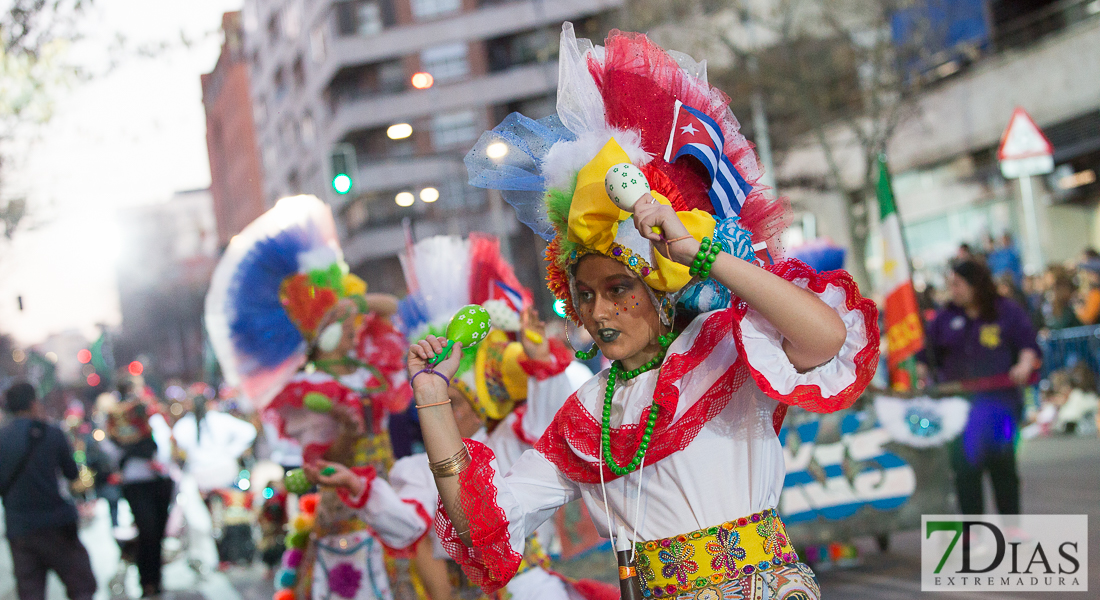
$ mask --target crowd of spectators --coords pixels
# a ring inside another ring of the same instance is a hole
[[[1094,435],[1100,428],[1100,399],[1097,372],[1100,367],[1100,346],[1096,345],[1095,327],[1100,325],[1100,255],[1095,248],[1086,248],[1074,259],[1060,263],[1051,263],[1041,272],[1028,275],[1024,273],[1019,249],[1008,233],[997,239],[987,235],[981,245],[961,244],[950,265],[973,262],[987,266],[994,279],[999,295],[1012,300],[1025,312],[1033,327],[1038,332],[1043,363],[1042,379],[1027,403],[1021,435],[1025,437],[1063,433]],[[950,301],[949,289],[939,290],[928,285],[919,295],[927,323]]]

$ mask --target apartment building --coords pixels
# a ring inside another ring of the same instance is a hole
[[[288,194],[313,193],[331,203],[342,229],[346,259],[378,291],[404,292],[397,256],[405,244],[407,230],[417,239],[440,233],[464,234],[475,229],[505,235],[524,282],[538,289],[540,246],[498,201],[484,191],[468,186],[462,158],[481,133],[515,110],[537,118],[554,112],[559,34],[562,21],[573,21],[580,35],[601,39],[616,23],[624,0],[346,0],[340,1],[246,0],[243,10],[246,58],[250,64],[253,106],[264,173],[264,195],[267,205]],[[353,148],[357,163],[350,191],[343,195],[333,188],[332,152],[344,148]]]

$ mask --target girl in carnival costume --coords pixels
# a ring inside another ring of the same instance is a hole
[[[505,472],[488,446],[460,438],[450,411],[436,405],[447,400],[446,380],[459,365],[453,355],[432,370],[423,371],[445,341],[431,336],[410,348],[409,369],[442,506],[435,526],[446,550],[486,592],[505,586],[521,563],[524,540],[559,507],[576,499],[584,502],[597,528],[619,551],[624,592],[653,598],[818,598],[819,591],[811,570],[799,561],[776,510],[784,480],[784,458],[777,434],[789,404],[822,413],[849,407],[872,379],[878,356],[877,310],[844,271],[817,273],[795,260],[772,264],[786,210],[752,185],[761,176],[758,161],[728,108],[729,98],[707,84],[704,66],[683,55],[664,51],[642,35],[613,31],[602,48],[576,39],[568,23],[562,35],[557,115],[536,122],[515,113],[482,138],[466,158],[473,184],[502,190],[523,221],[548,240],[549,286],[613,364],[572,394],[537,444]],[[610,183],[649,188],[633,206]]]
[[[403,313],[414,328],[411,337],[425,337],[430,331],[441,332],[454,313],[465,304],[480,304],[491,316],[493,328],[486,339],[464,353],[458,372],[452,377],[448,395],[461,434],[491,447],[504,471],[539,439],[566,398],[593,375],[560,341],[546,338],[545,327],[530,304],[532,295],[516,281],[512,267],[501,258],[497,239],[477,232],[467,240],[443,235],[418,242],[403,259],[406,278],[418,290],[403,302]],[[567,583],[549,572],[549,557],[545,550],[555,533],[549,521],[525,545],[522,564],[503,592],[515,600],[568,598]],[[390,481],[399,496],[421,507],[434,518],[438,504],[438,494],[426,454],[420,453],[398,460],[390,473]],[[420,568],[431,598],[481,597],[481,591],[463,580],[454,591],[450,579],[461,581],[456,572],[452,578],[437,565]],[[447,558],[436,536],[431,536],[432,561],[421,556],[422,564]],[[429,579],[428,570],[438,574]]]
[[[378,473],[385,473],[393,460],[384,424],[389,410],[400,410],[410,397],[397,350],[405,340],[386,319],[397,307],[392,296],[366,294],[366,284],[350,273],[341,256],[330,209],[312,195],[283,199],[232,240],[214,274],[206,305],[206,324],[228,383],[237,386],[256,408],[276,417],[282,435],[295,438],[303,447],[303,473],[290,472],[298,489],[319,483],[320,494],[307,496],[289,534],[281,572],[276,575],[277,599],[344,598],[363,600],[392,600],[392,561],[386,558],[385,548],[401,549],[412,545],[425,534],[430,522],[411,505],[400,500]]]

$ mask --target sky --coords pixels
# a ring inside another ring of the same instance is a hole
[[[120,209],[168,201],[173,192],[207,187],[210,182],[200,81],[200,75],[213,70],[221,45],[221,13],[239,9],[243,0],[96,0],[80,22],[85,39],[67,49],[63,59],[100,75],[55,92],[52,120],[21,138],[17,157],[6,174],[12,178],[13,189],[26,195],[30,212],[29,227],[18,229],[12,242],[0,241],[0,333],[12,334],[22,344],[36,344],[52,333],[75,329],[92,339],[97,335],[97,324],[116,325],[120,322],[115,264],[120,250],[119,233],[115,220]],[[124,55],[117,67],[107,70],[107,46],[121,34],[132,47],[173,41],[173,47],[154,58]],[[187,47],[180,43],[181,33],[196,42]],[[19,311],[17,298],[22,296],[23,310]]]

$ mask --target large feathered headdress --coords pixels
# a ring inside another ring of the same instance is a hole
[[[352,302],[365,313],[365,282],[350,273],[343,260],[331,211],[327,205],[316,197],[303,195],[283,199],[232,238],[213,275],[205,306],[206,328],[228,384],[237,386],[258,409],[264,408],[305,362],[309,344],[314,342],[327,313],[341,302]]]
[[[570,285],[572,267],[586,254],[597,253],[619,260],[644,281],[659,299],[675,299],[692,310],[709,310],[729,304],[729,291],[712,281],[693,282],[686,267],[665,259],[625,220],[630,217],[612,202],[605,187],[605,173],[620,162],[640,167],[655,200],[672,206],[695,238],[713,237],[731,254],[756,262],[769,262],[779,251],[778,237],[790,218],[784,201],[766,198],[756,182],[762,174],[761,165],[728,106],[730,98],[707,83],[705,64],[679,53],[665,51],[641,34],[611,31],[603,47],[576,38],[571,24],[565,23],[561,37],[557,114],[536,121],[515,112],[481,138],[465,159],[473,186],[502,190],[505,199],[515,208],[519,219],[548,242],[548,287],[563,300],[572,319],[577,320]]]
[[[429,333],[443,335],[449,321],[466,304],[479,304],[490,313],[494,331],[476,347],[465,352],[452,383],[471,403],[484,421],[504,419],[517,402],[526,398],[527,377],[518,362],[524,356],[521,344],[510,340],[505,332],[514,333],[520,330],[520,313],[532,300],[532,293],[520,284],[511,265],[501,257],[498,238],[474,232],[467,239],[454,236],[436,236],[419,241],[400,257],[410,294],[399,304],[399,317],[403,328],[410,339],[422,338]]]

